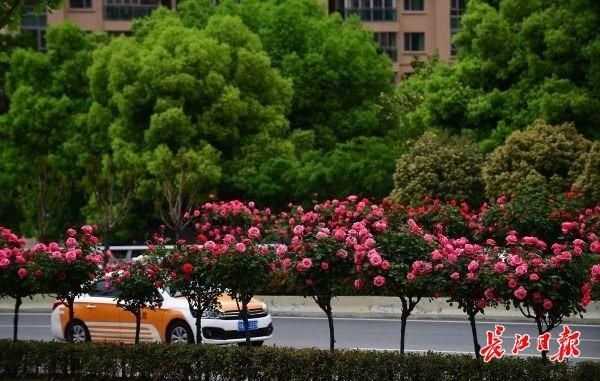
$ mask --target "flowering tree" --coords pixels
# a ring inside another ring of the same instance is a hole
[[[386,226],[383,209],[371,204],[366,200],[360,200],[355,196],[349,196],[345,201],[332,200],[317,205],[310,212],[298,207],[282,217],[287,218],[289,245],[279,245],[276,250],[281,259],[282,266],[285,271],[292,274],[291,279],[296,289],[306,297],[311,297],[324,312],[328,318],[330,337],[330,350],[334,350],[335,340],[333,317],[331,303],[332,299],[344,291],[354,268],[358,271],[362,268],[362,264],[370,258],[380,257],[375,248],[375,243],[371,229],[385,230]],[[375,287],[382,287],[385,283],[385,277],[377,274],[373,280]],[[362,280],[357,279],[354,284],[360,288]]]
[[[401,322],[400,351],[404,354],[405,342],[405,335],[407,320],[422,297],[431,292],[427,278],[420,276],[432,272],[432,266],[429,261],[429,251],[425,240],[421,234],[421,228],[411,219],[406,223],[399,222],[397,212],[386,208],[386,213],[390,225],[386,231],[375,236],[377,253],[372,251],[368,258],[359,268],[361,273],[365,274],[374,279],[372,285],[377,288],[379,277],[386,277],[385,287],[400,299],[402,305]],[[360,288],[362,282],[355,282],[356,287]]]
[[[196,319],[196,343],[202,343],[201,324],[201,318],[207,310],[215,309],[219,306],[218,297],[224,292],[221,286],[222,278],[215,276],[215,269],[217,258],[217,252],[209,250],[198,245],[180,245],[173,251],[169,253],[165,252],[161,255],[161,265],[168,288],[171,293],[178,293],[187,300],[191,313]],[[162,250],[155,247],[155,253]]]
[[[471,243],[464,237],[456,239],[446,237],[443,233],[443,228],[439,225],[435,235],[425,233],[423,237],[429,243],[432,250],[430,256],[431,262],[415,261],[411,273],[407,276],[414,280],[424,277],[432,288],[450,296],[448,300],[451,304],[456,303],[467,315],[471,326],[475,355],[480,358],[480,346],[478,341],[475,318],[478,313],[484,313],[484,309],[488,306],[496,306],[500,300],[495,297],[486,286],[481,276],[481,271],[489,265],[499,250],[493,241],[488,241],[486,247]]]
[[[105,287],[113,286],[115,290],[115,297],[117,301],[117,306],[133,314],[136,320],[135,343],[139,343],[141,319],[141,313],[143,308],[149,308],[154,311],[163,302],[157,290],[163,286],[159,267],[156,263],[152,263],[147,256],[141,256],[125,264],[119,269],[110,273],[105,276],[106,282]]]
[[[208,241],[203,245],[205,249],[211,251],[217,258],[213,271],[214,279],[222,280],[221,286],[225,289],[228,295],[236,302],[240,317],[244,323],[247,349],[251,347],[250,335],[248,321],[248,304],[259,289],[269,281],[269,273],[273,266],[273,259],[269,247],[258,243],[261,236],[260,230],[254,226],[247,230],[247,236],[240,236],[236,238],[231,235],[226,236],[221,244],[213,241]]]
[[[577,221],[563,223],[564,239],[549,246],[543,241],[535,237],[528,236],[519,238],[514,231],[506,237],[508,255],[505,261],[498,261],[488,269],[487,281],[491,292],[510,301],[526,317],[535,320],[540,335],[547,333],[562,323],[563,318],[583,313],[591,300],[592,284],[597,282],[600,271],[599,265],[600,243],[596,234],[600,220],[600,207],[594,211],[590,209]],[[546,361],[548,350],[543,350],[542,357]]]
[[[18,332],[19,310],[22,303],[22,299],[35,294],[38,290],[38,284],[31,273],[30,267],[31,261],[29,253],[23,249],[26,240],[18,237],[8,229],[0,226],[0,297],[11,297],[15,299],[15,303],[13,321],[13,340],[17,342]]]
[[[94,228],[88,225],[82,227],[79,236],[76,230],[72,229],[67,230],[68,237],[65,242],[65,246],[61,246],[55,242],[46,245],[41,243],[36,245],[32,251],[33,260],[32,265],[32,270],[39,279],[41,292],[53,295],[67,306],[69,313],[69,328],[73,321],[74,313],[73,309],[75,298],[92,290],[97,279],[103,272],[103,256],[98,247],[99,240],[94,234]],[[67,335],[71,339],[71,332],[70,328]]]

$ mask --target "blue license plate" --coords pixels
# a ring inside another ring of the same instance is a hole
[[[257,330],[258,328],[258,322],[255,320],[249,320],[248,323],[248,330]],[[238,321],[238,325],[237,330],[240,331],[244,331],[244,322],[242,321]]]

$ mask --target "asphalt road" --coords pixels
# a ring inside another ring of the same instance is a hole
[[[429,350],[450,353],[473,353],[470,326],[467,321],[409,320],[407,327],[407,335],[406,350],[413,352],[425,352]],[[389,319],[367,319],[335,318],[336,347],[371,350],[395,350],[399,349],[400,321]],[[288,317],[273,317],[275,331],[273,340],[265,344],[300,348],[307,347],[329,348],[328,324],[326,318]],[[42,313],[23,313],[21,317],[19,327],[19,339],[52,340],[50,332],[50,315]],[[600,361],[600,325],[582,325],[570,324],[570,328],[581,332],[579,348],[581,352],[580,359]],[[504,340],[503,347],[508,354],[512,350],[515,333],[531,335],[531,347],[522,352],[523,356],[539,355],[536,348],[537,330],[533,324],[525,323],[503,323],[505,330],[501,338]],[[12,338],[12,314],[0,312],[0,338]],[[479,322],[477,325],[480,344],[485,345],[485,331],[494,329],[494,322]],[[557,340],[562,327],[553,330],[549,354],[555,353],[558,347]]]

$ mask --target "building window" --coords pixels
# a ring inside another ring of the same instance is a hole
[[[424,11],[424,4],[425,0],[404,0],[404,10],[407,11]]]
[[[425,51],[425,32],[414,32],[412,33],[404,33],[404,51],[409,52],[421,52]]]
[[[104,17],[107,20],[129,20],[146,16],[150,14],[155,9],[160,5],[160,0],[105,0]]]
[[[393,32],[381,32],[377,33],[374,33],[374,38],[378,46],[378,51],[381,53],[385,53],[391,58],[393,62],[397,62],[397,33]]]
[[[20,31],[24,34],[29,33],[32,37],[36,44],[38,50],[46,50],[46,36],[47,16],[45,12],[38,15],[35,12],[33,6],[27,6],[22,21],[20,25]]]
[[[358,15],[362,21],[396,21],[396,0],[344,0],[344,16],[347,17],[353,14]]]
[[[466,0],[451,0],[450,17],[451,39],[454,35],[458,33],[460,29],[460,20],[466,8]],[[451,42],[451,56],[455,56],[457,53],[457,49],[455,45]]]
[[[69,0],[69,8],[74,9],[91,9],[92,7],[92,0]]]

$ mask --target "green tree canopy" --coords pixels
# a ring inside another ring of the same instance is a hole
[[[569,190],[577,178],[582,172],[587,153],[590,147],[590,142],[578,133],[573,124],[565,124],[558,126],[552,126],[539,121],[524,131],[515,131],[507,139],[505,144],[495,149],[488,157],[483,166],[483,175],[487,196],[494,198],[501,195],[510,195],[527,183],[546,186],[550,192],[561,192]]]
[[[483,198],[482,189],[481,167],[483,163],[483,157],[479,152],[476,144],[467,138],[456,136],[451,137],[446,134],[437,135],[429,131],[424,133],[420,139],[413,144],[407,153],[401,156],[396,163],[397,167],[393,178],[395,187],[389,197],[394,201],[406,204],[420,204],[426,196],[428,197],[449,200],[468,201],[475,204]]]
[[[410,78],[397,89],[403,94],[416,93],[423,97],[422,101],[407,117],[412,127],[429,128],[442,128],[452,131],[471,130],[476,138],[482,141],[481,148],[487,152],[500,145],[511,132],[526,127],[539,118],[554,125],[573,121],[579,132],[588,138],[600,138],[600,35],[600,3],[591,0],[557,1],[537,1],[501,0],[497,1],[471,0],[461,21],[461,32],[454,38],[458,49],[458,62],[452,67],[440,63],[431,71]]]

